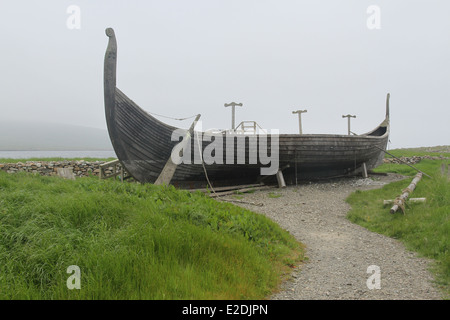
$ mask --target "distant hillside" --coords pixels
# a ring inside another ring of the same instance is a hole
[[[80,126],[62,124],[46,123],[7,122],[6,122],[0,122],[0,150],[5,151],[25,150],[29,151],[36,150],[43,150],[47,151],[60,150],[71,150],[76,151],[80,150],[87,151],[91,150],[100,151],[113,150],[107,130]]]

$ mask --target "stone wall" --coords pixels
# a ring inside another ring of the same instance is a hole
[[[384,163],[390,163],[401,164],[405,163],[410,164],[415,164],[419,162],[423,159],[438,160],[442,160],[449,159],[448,157],[438,156],[432,156],[426,155],[424,156],[415,156],[407,157],[391,158],[384,158]]]
[[[67,168],[73,170],[75,177],[80,177],[92,175],[99,176],[100,174],[100,166],[106,162],[102,161],[89,162],[84,160],[60,161],[30,161],[14,163],[1,163],[0,159],[0,169],[9,173],[26,172],[50,176],[53,175],[57,175],[57,168]],[[449,159],[448,157],[436,156],[413,156],[411,157],[400,157],[401,161],[395,158],[385,158],[383,163],[393,163],[400,164],[402,163],[415,164],[424,159],[440,160]],[[109,174],[112,173],[113,167],[111,166],[105,170],[105,174]]]
[[[82,160],[77,161],[32,161],[13,163],[0,163],[0,169],[9,173],[24,172],[28,172],[37,174],[50,176],[57,175],[57,168],[65,168],[72,169],[75,176],[80,177],[92,175],[99,176],[100,172],[100,166],[106,162],[102,161],[89,162]],[[109,170],[113,170],[112,166],[108,171],[104,173],[108,173]]]

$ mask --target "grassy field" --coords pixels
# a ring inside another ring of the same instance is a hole
[[[230,204],[215,201],[202,194],[179,191],[174,188],[109,181],[101,181],[97,178],[83,178],[72,181],[23,173],[7,174],[0,170],[0,299],[262,299],[275,290],[286,272],[303,258],[303,247],[287,232],[265,217]],[[73,265],[79,266],[81,289],[68,290],[67,281],[72,274],[67,272],[67,268]]]
[[[411,148],[397,149],[389,150],[387,151],[397,157],[401,157],[402,156],[406,157],[417,156],[423,156],[427,155],[432,156],[437,156],[450,157],[450,146],[437,146],[433,147],[429,147]],[[390,157],[388,154],[386,157]]]
[[[429,160],[424,159],[413,166],[433,177],[431,178],[424,176],[410,197],[426,197],[426,203],[407,204],[405,215],[400,211],[394,214],[389,214],[390,206],[383,206],[383,199],[393,199],[400,194],[402,190],[409,185],[417,171],[403,164],[384,164],[374,171],[381,172],[391,172],[398,173],[408,176],[404,180],[387,185],[380,189],[365,191],[355,191],[347,200],[352,207],[347,217],[351,221],[365,227],[370,230],[398,239],[404,243],[408,249],[418,252],[422,256],[433,259],[432,271],[436,274],[436,282],[443,289],[445,296],[450,297],[450,184],[446,174],[441,176],[441,163],[445,163],[446,167],[450,160]],[[394,150],[393,154],[397,156],[428,155],[437,155],[426,151],[419,150],[422,154],[413,150]]]

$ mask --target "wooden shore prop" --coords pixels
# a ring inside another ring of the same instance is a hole
[[[199,191],[209,195],[209,196],[213,198],[220,197],[228,195],[243,193],[272,188],[275,188],[272,186],[260,184],[249,184],[247,185],[241,185],[221,187],[217,187],[213,189],[206,188],[198,189],[192,189],[188,191],[194,192]]]
[[[409,196],[414,190],[418,182],[421,180],[422,176],[422,172],[418,172],[408,187],[403,190],[401,195],[394,200],[394,204],[390,210],[390,213],[393,214],[399,210],[397,209],[401,209],[402,212],[405,213],[405,202]]]

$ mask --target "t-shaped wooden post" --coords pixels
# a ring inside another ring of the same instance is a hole
[[[227,107],[231,106],[232,108],[232,130],[235,130],[235,106],[241,106],[242,108],[243,104],[242,103],[238,103],[232,102],[228,104],[226,103],[225,102],[224,106]]]
[[[299,117],[299,134],[302,134],[302,130],[301,115],[302,113],[306,113],[308,111],[306,110],[299,110],[295,111],[292,111],[293,114],[296,114],[297,113]]]
[[[352,115],[348,114],[346,115],[342,115],[343,118],[346,118],[347,116],[348,120],[348,135],[352,134],[351,133],[350,126],[350,118],[353,117],[351,118],[356,118],[356,115]]]

